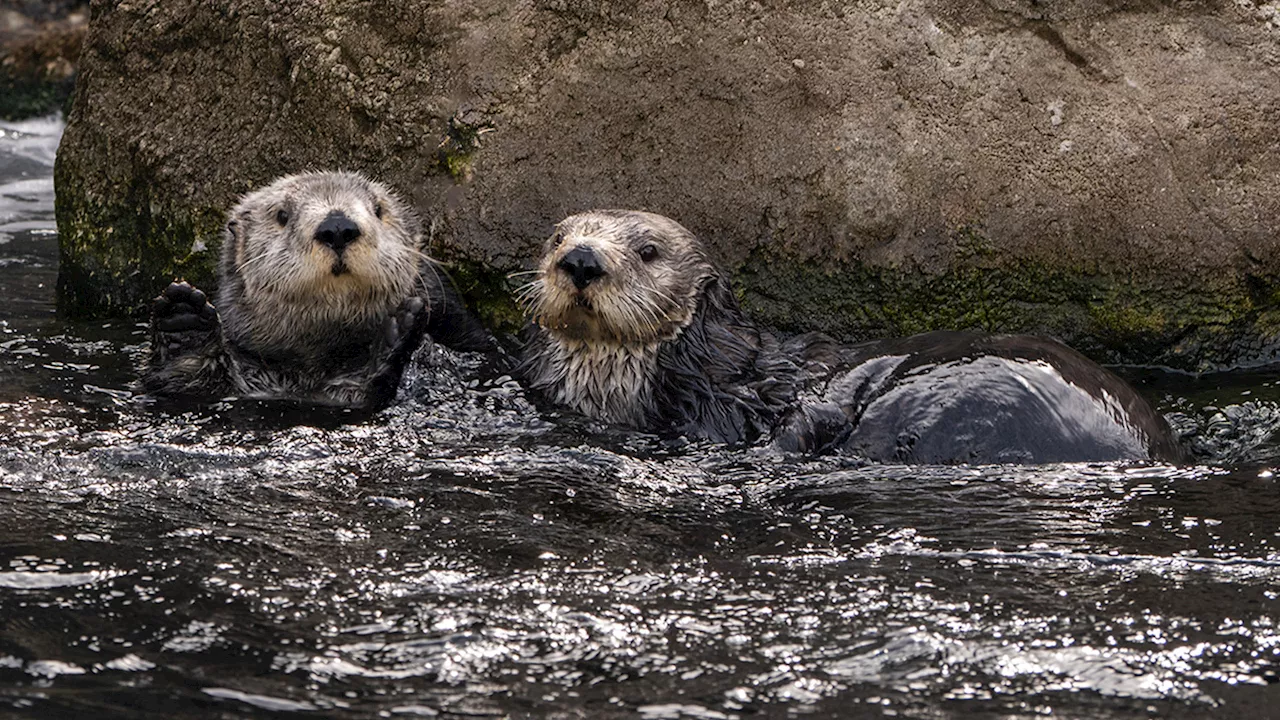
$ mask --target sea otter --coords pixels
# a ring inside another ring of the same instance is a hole
[[[943,463],[1059,462],[1129,460],[1180,461],[1184,454],[1165,420],[1124,381],[1061,343],[1036,337],[938,333],[845,346],[815,332],[780,342],[742,314],[726,277],[694,235],[670,218],[638,211],[596,210],[564,219],[546,244],[534,279],[520,295],[532,322],[519,369],[529,386],[554,402],[605,422],[737,444],[767,437],[787,451],[850,453],[880,461]]]
[[[376,407],[392,399],[402,368],[424,333],[445,346],[463,350],[488,350],[491,339],[464,306],[450,282],[425,253],[419,222],[413,211],[386,186],[352,172],[311,172],[283,177],[243,197],[227,217],[220,263],[216,310],[202,291],[184,282],[173,282],[152,304],[151,347],[140,383],[146,394],[287,399],[338,406]]]

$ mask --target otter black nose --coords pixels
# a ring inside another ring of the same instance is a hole
[[[558,264],[559,268],[571,277],[577,290],[581,290],[597,279],[607,274],[599,258],[594,251],[587,247],[579,246],[567,253]]]
[[[340,256],[345,248],[361,236],[361,231],[358,225],[344,214],[338,211],[331,211],[316,229],[315,236],[316,241],[333,249]]]

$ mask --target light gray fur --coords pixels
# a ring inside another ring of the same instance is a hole
[[[423,256],[419,220],[386,186],[354,173],[307,173],[287,176],[245,196],[230,213],[223,249],[218,307],[227,340],[268,356],[277,351],[302,354],[308,361],[322,358],[332,349],[336,331],[376,329],[413,288]],[[333,251],[313,240],[317,227],[331,211],[341,211],[361,227],[362,236],[342,253],[348,272],[335,276],[332,269],[337,259]],[[276,220],[281,209],[290,216],[283,227]],[[375,212],[382,205],[382,218]]]
[[[595,210],[570,217],[559,223],[555,234],[546,242],[536,277],[519,295],[533,322],[544,332],[532,362],[525,362],[531,385],[545,391],[552,400],[589,416],[612,423],[641,427],[651,413],[659,352],[663,343],[675,339],[692,320],[702,288],[717,272],[692,234],[679,224],[661,215],[632,211]],[[570,279],[556,267],[567,253],[578,247],[590,248],[600,258],[606,273],[579,293]],[[660,255],[652,262],[644,262],[638,254],[646,245],[653,245]],[[591,307],[581,306],[582,297]]]
[[[373,379],[388,371],[399,329],[388,326],[411,298],[421,298],[418,308],[431,297],[443,297],[441,281],[423,250],[419,219],[387,186],[350,172],[310,172],[283,177],[244,196],[228,215],[221,259],[216,323],[201,346],[190,350],[191,340],[153,330],[153,357],[142,385],[152,393],[228,394],[261,398],[285,397],[329,404],[354,406],[368,403]],[[340,253],[316,240],[317,226],[336,210],[357,224],[362,234]]]
[[[645,425],[646,413],[652,406],[654,381],[657,371],[658,344],[612,345],[594,345],[578,340],[559,339],[547,348],[546,371],[534,382],[539,386],[549,387],[552,401],[572,408],[581,413],[607,422],[637,427]]]

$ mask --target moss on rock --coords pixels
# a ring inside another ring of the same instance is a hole
[[[87,191],[81,183],[67,176],[60,162],[55,171],[58,188],[56,211],[60,244],[59,302],[62,310],[79,317],[104,317],[143,314],[146,302],[173,280],[180,277],[211,291],[215,282],[223,210],[217,209],[172,208],[152,201],[146,181],[137,182],[110,197]]]
[[[0,76],[0,120],[19,120],[59,112],[66,113],[74,85],[74,78],[69,78],[57,81],[15,79],[7,76]]]
[[[471,260],[457,258],[443,263],[443,269],[453,281],[469,306],[487,327],[499,334],[516,334],[524,324],[522,313],[514,299],[508,273]]]
[[[1185,293],[1154,280],[1141,281],[1025,264],[1016,268],[960,266],[938,274],[893,268],[877,268],[858,263],[786,262],[768,250],[754,252],[734,277],[746,311],[766,325],[793,332],[821,330],[850,341],[938,330],[967,330],[1041,334],[1056,337],[1103,361],[1123,363],[1153,363],[1193,370],[1210,369],[1240,362],[1253,350],[1262,353],[1273,335],[1280,308],[1272,299],[1262,307],[1241,288],[1229,282],[1215,283],[1211,292]]]

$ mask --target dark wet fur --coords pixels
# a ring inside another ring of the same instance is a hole
[[[235,343],[224,334],[222,318],[200,291],[185,283],[174,283],[154,301],[151,328],[151,348],[139,385],[147,395],[212,399],[239,394],[304,400],[317,403],[370,408],[383,407],[393,399],[402,371],[425,334],[448,348],[466,351],[487,351],[495,348],[491,336],[466,308],[450,279],[432,263],[425,262],[421,268],[414,293],[380,323],[345,327],[340,342],[332,333],[324,337],[298,338],[291,348],[260,348]],[[236,292],[234,284],[224,290],[224,298]]]
[[[934,332],[903,338],[880,340],[843,347],[816,333],[791,341],[802,354],[809,382],[806,399],[783,418],[774,438],[782,449],[809,453],[839,452],[888,461],[938,463],[1029,463],[1130,460],[1187,461],[1187,456],[1165,419],[1125,381],[1067,346],[1048,339],[1019,335],[988,335],[964,332]],[[998,357],[1028,367],[1052,366],[1057,376],[1037,371],[1019,379],[1011,369],[988,362]]]
[[[1027,336],[990,336],[971,333],[943,332],[844,346],[817,332],[779,342],[747,321],[721,281],[703,297],[696,319],[677,340],[662,346],[652,429],[671,428],[690,436],[737,444],[771,436],[782,450],[818,454],[838,452],[884,461],[942,463],[1055,462],[1142,459],[1179,462],[1187,458],[1165,420],[1127,383],[1077,352],[1052,340]],[[1096,398],[1104,391],[1115,399],[1118,412],[1111,416],[1120,435],[1132,437],[1132,443],[1102,442],[1101,437],[1076,437],[1063,424],[1098,419],[1078,416],[1104,412],[1101,407],[1051,408],[1067,417],[1044,417],[1044,410],[1027,401],[1004,406],[1004,398],[963,391],[952,398],[957,404],[953,413],[991,424],[993,433],[961,439],[951,423],[908,421],[912,410],[938,399],[911,388],[890,408],[877,404],[910,379],[919,380],[951,363],[959,373],[971,372],[967,360],[992,357],[1049,363],[1062,378],[1045,377],[1043,385],[1062,385],[1062,379]],[[856,385],[831,387],[839,380],[861,370],[867,373]],[[875,360],[906,356],[880,373],[874,370]]]
[[[728,443],[744,443],[771,436],[782,450],[804,453],[843,453],[881,461],[941,463],[1026,463],[1125,460],[1184,461],[1186,456],[1165,420],[1127,383],[1080,354],[1054,341],[1026,336],[991,336],[969,333],[936,333],[844,346],[817,332],[780,342],[744,317],[726,280],[717,272],[703,286],[693,320],[675,338],[659,345],[652,399],[642,429]],[[533,389],[554,397],[556,385],[554,339],[547,329],[533,325],[518,370]]]
[[[729,443],[751,441],[770,433],[777,418],[795,399],[801,377],[800,369],[789,354],[782,352],[774,338],[762,332],[743,316],[726,282],[717,277],[703,290],[695,318],[676,340],[663,345],[658,356],[658,379],[654,393],[654,409],[649,421],[653,427],[674,427],[685,433]]]

